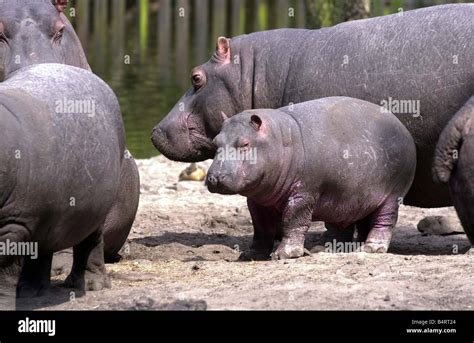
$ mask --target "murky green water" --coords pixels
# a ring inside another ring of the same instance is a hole
[[[148,158],[159,154],[150,141],[151,130],[169,111],[190,85],[188,78],[192,67],[205,61],[209,58],[217,37],[222,35],[230,37],[244,33],[273,28],[288,27],[304,27],[305,21],[304,0],[101,0],[71,0],[71,7],[78,11],[71,19],[84,45],[92,70],[110,84],[116,93],[120,101],[126,127],[128,148],[136,158]],[[397,12],[398,7],[402,7],[406,10],[411,8],[450,2],[438,0],[431,1],[413,0],[372,0],[372,16]],[[321,26],[334,24],[333,7],[336,0],[321,0]],[[294,16],[289,17],[289,8],[293,9]]]

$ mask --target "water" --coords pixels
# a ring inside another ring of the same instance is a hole
[[[120,101],[127,133],[127,146],[136,158],[148,158],[159,154],[150,141],[151,130],[169,111],[190,86],[189,74],[193,66],[203,63],[209,58],[218,36],[232,37],[237,35],[266,29],[288,27],[305,27],[304,0],[123,0],[70,0],[70,7],[77,11],[71,19],[85,48],[88,59],[93,71],[106,81],[115,91]],[[436,0],[429,1],[415,0],[372,0],[372,15],[395,13],[401,6],[405,10],[416,7],[451,2]],[[326,26],[336,24],[338,19],[334,19],[334,6],[340,0],[321,0],[319,25]],[[293,9],[294,16],[289,17],[289,8]]]

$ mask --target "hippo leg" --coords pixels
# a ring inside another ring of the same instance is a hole
[[[138,168],[135,161],[131,156],[124,159],[121,170],[120,182],[120,186],[116,201],[107,215],[104,226],[103,234],[104,238],[104,254],[106,263],[114,263],[120,261],[121,257],[119,252],[125,243],[130,232],[137,212],[140,193],[140,184]]]
[[[356,229],[357,235],[355,241],[360,243],[364,243],[367,239],[368,236],[371,229],[371,220],[372,216],[368,216],[368,217],[362,219],[356,222]]]
[[[16,291],[21,272],[23,262],[23,258],[19,256],[0,255],[0,310],[15,310],[16,306]],[[8,224],[0,228],[0,242],[4,243],[8,242],[13,243],[26,242],[30,240],[31,235],[29,230],[23,225],[12,223],[13,224]]]
[[[390,197],[372,214],[370,219],[371,223],[371,228],[364,245],[363,250],[370,253],[387,253],[391,239],[392,238],[393,230],[398,218],[398,211],[399,205],[396,197]]]
[[[95,291],[111,287],[111,283],[106,273],[104,261],[103,229],[101,228],[92,234],[79,244],[73,247],[73,262],[72,271],[65,281],[64,286],[70,288],[74,288],[83,291]]]
[[[312,217],[315,200],[312,196],[306,193],[299,193],[290,197],[283,212],[283,238],[279,246],[271,256],[273,260],[295,258],[303,256],[305,252],[304,245],[305,235],[311,224]]]
[[[281,224],[277,214],[269,209],[258,204],[249,199],[247,202],[254,228],[254,232],[253,241],[249,252],[243,253],[240,257],[241,260],[259,260],[268,259],[272,251],[275,238],[278,233],[278,228]]]
[[[41,256],[36,259],[33,259],[29,257],[25,257],[17,289],[17,298],[26,298],[35,297],[43,295],[50,285],[50,279],[53,253]]]

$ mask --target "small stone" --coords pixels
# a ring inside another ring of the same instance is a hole
[[[423,219],[418,223],[417,227],[420,232],[424,235],[440,235],[461,234],[465,233],[462,226],[457,218],[453,216],[428,216]]]

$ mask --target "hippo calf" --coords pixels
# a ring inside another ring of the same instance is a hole
[[[436,147],[433,169],[434,179],[436,182],[449,183],[450,192],[454,205],[463,227],[472,245],[474,245],[474,95],[455,115],[448,124],[440,136],[439,141]],[[471,252],[474,251],[471,247]]]
[[[225,194],[240,194],[248,198],[248,206],[254,226],[253,253],[268,256],[272,249],[275,237],[282,236],[282,241],[271,257],[278,259],[298,257],[304,255],[304,238],[312,221],[323,221],[340,230],[346,230],[356,225],[359,234],[357,239],[365,243],[364,250],[368,252],[387,252],[397,218],[399,205],[411,186],[416,168],[416,147],[411,135],[402,123],[391,113],[372,103],[347,97],[330,97],[293,105],[276,110],[269,109],[247,110],[225,121],[221,131],[214,140],[218,149],[208,173],[207,184],[210,191]]]
[[[0,85],[0,197],[0,308],[5,309],[15,294],[15,288],[19,297],[37,295],[48,287],[53,253],[74,246],[74,261],[71,273],[66,280],[68,286],[84,290],[98,290],[111,285],[105,271],[103,233],[107,217],[113,208],[120,190],[122,167],[126,160],[124,127],[118,101],[111,89],[95,75],[83,69],[59,64],[40,64],[21,68]],[[36,251],[33,255],[24,256],[17,247],[26,243],[34,245],[26,253]]]

